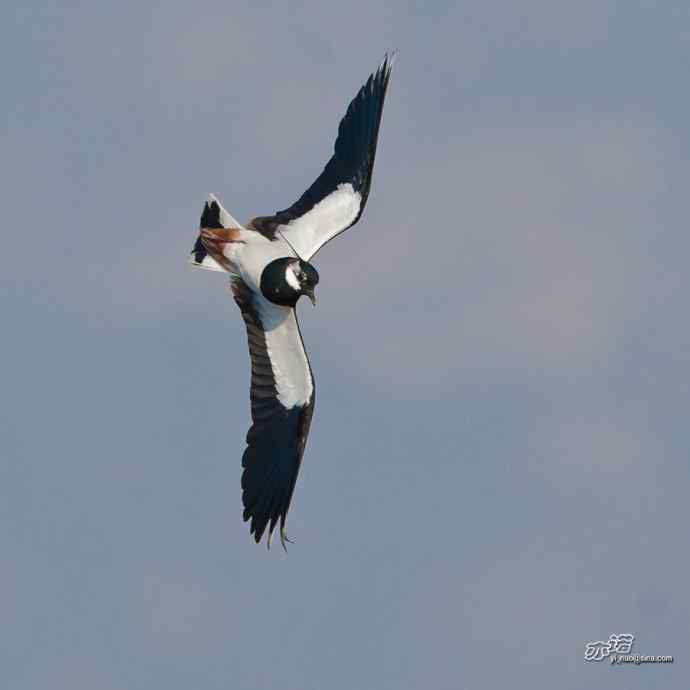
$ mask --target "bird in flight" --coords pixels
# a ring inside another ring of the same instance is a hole
[[[246,325],[251,364],[251,407],[252,425],[247,434],[247,445],[242,458],[242,496],[245,521],[251,520],[250,532],[258,544],[268,527],[268,547],[279,520],[281,545],[286,549],[286,519],[305,447],[314,408],[315,390],[313,375],[301,336],[295,309],[300,296],[305,295],[315,304],[315,288],[320,278],[310,260],[322,246],[358,221],[362,214],[369,194],[383,108],[395,54],[387,55],[351,102],[340,124],[333,154],[318,178],[292,206],[271,216],[255,217],[244,225],[235,220],[213,195],[209,196],[202,213],[199,234],[191,253],[190,262],[195,267],[229,273],[231,290]]]

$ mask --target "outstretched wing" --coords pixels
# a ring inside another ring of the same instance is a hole
[[[325,243],[357,222],[364,209],[369,193],[384,102],[395,55],[386,56],[376,72],[372,74],[349,105],[347,112],[340,124],[333,155],[320,175],[307,191],[290,208],[278,212],[273,216],[259,217],[252,220],[251,225],[269,238],[281,233],[295,249],[302,259],[309,260]]]
[[[253,423],[247,434],[247,447],[243,456],[242,494],[244,509],[243,520],[251,520],[250,531],[258,544],[268,525],[268,546],[279,518],[281,542],[285,548],[285,523],[307,439],[314,406],[314,385],[311,370],[303,344],[294,309],[274,305],[250,290],[241,279],[233,278],[231,283],[234,297],[246,323],[251,361],[251,411]]]

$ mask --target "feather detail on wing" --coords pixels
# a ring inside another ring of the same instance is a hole
[[[251,381],[251,411],[253,423],[247,435],[247,447],[243,456],[242,494],[244,509],[244,521],[251,520],[250,530],[258,544],[268,526],[268,544],[279,519],[281,542],[285,548],[285,523],[307,439],[314,405],[314,388],[312,374],[302,341],[294,309],[274,305],[250,290],[241,279],[234,278],[231,282],[234,298],[242,313],[247,329],[252,372]]]
[[[289,208],[270,216],[254,218],[250,224],[257,230],[270,238],[280,233],[304,260],[308,261],[325,243],[358,221],[363,211],[369,194],[383,107],[395,54],[385,57],[378,69],[368,80],[351,102],[345,115],[340,124],[333,155],[320,175],[307,191]]]

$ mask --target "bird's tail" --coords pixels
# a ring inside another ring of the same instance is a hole
[[[198,268],[214,271],[227,272],[228,269],[224,267],[209,253],[208,242],[213,240],[213,235],[220,235],[220,233],[213,233],[214,230],[225,229],[242,229],[242,225],[235,220],[222,206],[214,195],[210,194],[203,208],[200,223],[200,230],[189,258],[189,263]],[[202,241],[206,238],[206,244]]]

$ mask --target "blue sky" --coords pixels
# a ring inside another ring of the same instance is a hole
[[[685,2],[508,2],[192,3],[24,3],[6,8],[0,27],[0,69],[6,93],[0,128],[3,247],[0,275],[3,332],[0,487],[0,611],[0,675],[11,690],[225,689],[230,688],[449,690],[514,685],[541,688],[686,688],[690,633],[690,560],[687,555],[690,362],[688,235],[690,9]],[[362,82],[391,47],[400,50],[385,112],[371,198],[361,222],[318,254],[319,306],[300,306],[301,326],[319,388],[315,418],[289,521],[290,554],[255,546],[241,520],[240,460],[249,417],[249,362],[243,324],[221,276],[191,270],[186,263],[205,195],[212,190],[240,220],[288,206],[311,183],[329,157],[339,118]],[[584,645],[618,631],[636,634],[636,653],[675,655],[674,665],[619,668],[584,661]]]

